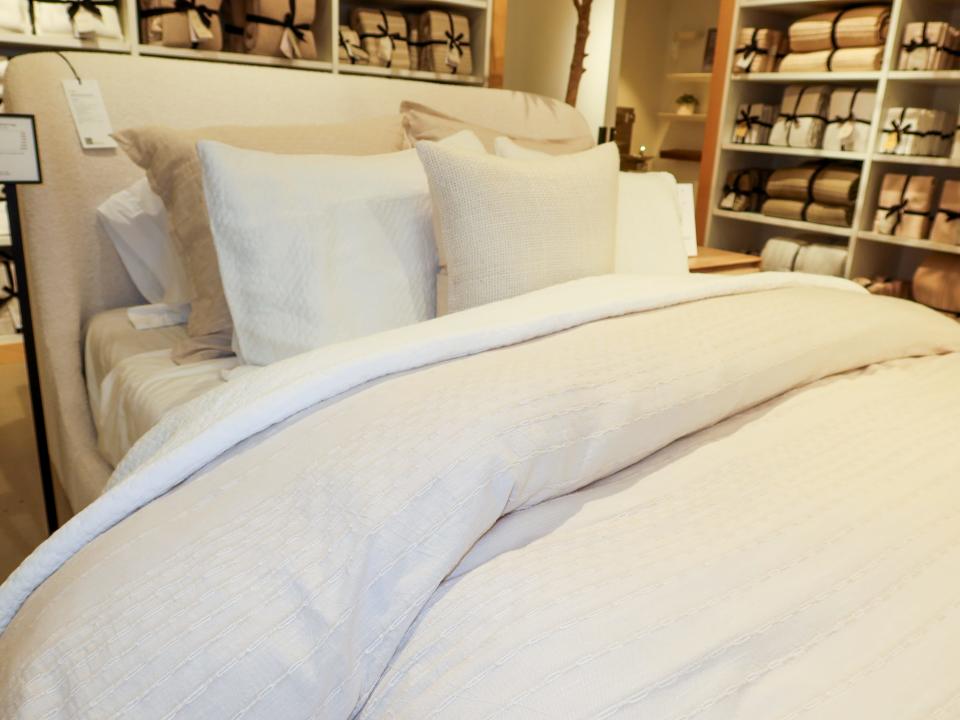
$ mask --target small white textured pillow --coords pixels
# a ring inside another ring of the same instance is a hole
[[[435,231],[441,266],[437,289],[438,313],[453,312],[504,299],[582,277],[613,273],[617,206],[619,156],[615,145],[610,143],[579,153],[540,160],[507,160],[422,141],[416,147],[427,173],[433,205]]]
[[[615,261],[615,272],[624,274],[683,275],[689,272],[686,248],[682,232],[676,178],[667,172],[620,173],[619,177],[618,221]],[[547,159],[554,156],[521,146],[509,138],[501,135],[494,142],[495,153],[500,157],[521,160]]]
[[[326,345],[434,318],[437,260],[427,179],[415,150],[368,156],[285,155],[242,149],[210,141],[198,143],[207,208],[225,294],[234,323],[234,343],[242,362],[261,366]],[[468,154],[486,152],[473,133],[463,132],[442,141]]]

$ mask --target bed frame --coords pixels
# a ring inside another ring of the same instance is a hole
[[[136,181],[142,174],[119,150],[82,151],[60,81],[74,77],[68,59],[81,79],[99,82],[114,129],[153,124],[186,127],[227,124],[290,124],[339,122],[396,113],[402,100],[420,101],[441,110],[505,132],[556,138],[590,132],[582,116],[567,105],[538,96],[500,90],[266,67],[81,52],[59,54],[43,52],[14,57],[7,73],[4,101],[9,112],[36,114],[44,184],[20,188],[19,196],[44,416],[54,474],[74,512],[96,499],[113,470],[99,454],[83,376],[83,338],[89,318],[104,310],[143,303],[108,239],[97,225],[94,209],[109,196]]]

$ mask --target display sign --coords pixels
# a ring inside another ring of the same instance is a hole
[[[0,183],[9,184],[37,184],[42,182],[34,115],[0,114]]]

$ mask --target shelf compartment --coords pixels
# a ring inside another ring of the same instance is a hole
[[[702,123],[706,121],[707,114],[703,113],[689,114],[684,114],[672,112],[657,112],[660,118],[672,121],[679,122]]]
[[[862,231],[858,233],[858,239],[898,246],[943,253],[960,255],[960,246],[937,243],[928,240],[904,238],[882,234],[871,231]]]
[[[867,157],[865,153],[859,153],[818,149],[795,148],[765,145],[758,145],[731,143],[722,144],[722,151],[785,156],[806,158],[842,160],[857,162],[864,161]]]
[[[332,70],[332,63],[322,60],[300,59],[290,59],[282,57],[186,48],[176,48],[159,45],[139,44],[138,49],[139,55],[148,56],[187,59],[215,62],[239,64],[284,67],[328,72]]]
[[[848,238],[853,234],[853,230],[849,228],[825,225],[814,223],[767,216],[758,213],[746,212],[738,212],[715,208],[712,213],[715,217],[794,230],[804,232]]]
[[[877,71],[867,72],[774,72],[750,73],[731,75],[731,82],[782,83],[786,84],[803,83],[812,83],[831,84],[842,83],[846,84],[857,83],[875,83],[880,80],[881,72]]]

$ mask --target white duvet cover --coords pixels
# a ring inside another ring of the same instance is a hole
[[[960,453],[953,433],[960,406],[960,326],[915,304],[866,295],[847,282],[769,274],[747,278],[593,278],[290,359],[245,375],[171,413],[132,450],[105,495],[52,537],[0,589],[0,717],[397,717],[920,718],[955,717],[960,706],[960,649]]]

